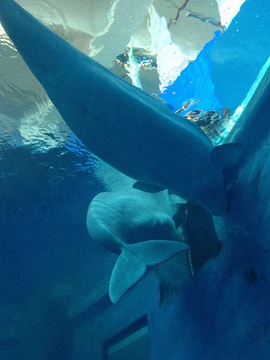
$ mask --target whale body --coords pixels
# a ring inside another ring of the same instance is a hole
[[[0,0],[0,20],[4,28],[32,72],[44,88],[66,123],[80,140],[96,155],[120,171],[137,181],[136,188],[147,191],[156,191],[167,189],[187,200],[196,201],[214,215],[224,215],[228,209],[228,194],[224,182],[223,169],[235,163],[239,157],[240,149],[239,144],[226,144],[214,148],[206,134],[195,124],[173,113],[163,104],[134,86],[119,78],[90,58],[73,47],[42,24],[13,0]]]
[[[89,233],[94,240],[107,249],[120,255],[112,272],[109,284],[109,295],[112,302],[115,303],[119,301],[124,294],[129,288],[140,280],[145,273],[148,266],[153,266],[168,260],[173,256],[180,252],[188,250],[189,246],[181,241],[181,232],[177,229],[172,217],[157,206],[154,202],[149,199],[132,195],[110,192],[101,192],[91,202],[88,209],[87,218],[87,226]]]

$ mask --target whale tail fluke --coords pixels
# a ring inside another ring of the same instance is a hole
[[[109,287],[109,295],[112,302],[117,303],[128,289],[140,280],[145,273],[148,266],[153,266],[168,260],[173,256],[182,251],[188,250],[189,246],[187,244],[176,241],[166,240],[152,240],[129,245],[125,248],[123,250],[116,263],[112,272]]]

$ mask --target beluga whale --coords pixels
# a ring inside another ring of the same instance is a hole
[[[177,227],[171,215],[166,210],[155,203],[154,198],[139,196],[138,197],[134,190],[127,194],[116,192],[101,192],[90,203],[87,214],[87,227],[92,239],[105,248],[119,255],[119,256],[113,269],[109,283],[109,297],[113,303],[117,303],[127,291],[130,288],[140,280],[146,272],[148,268],[162,263],[168,260],[178,253],[189,250],[189,246],[181,240],[184,239],[182,234],[181,227]],[[180,205],[179,212],[183,211]]]
[[[119,78],[94,60],[76,49],[36,19],[13,0],[0,0],[0,22],[28,66],[45,90],[66,123],[91,152],[121,172],[136,180],[135,188],[145,191],[152,192],[168,189],[172,194],[176,194],[189,201],[194,201],[200,204],[213,215],[220,216],[228,211],[228,193],[224,181],[223,169],[232,165],[239,159],[240,145],[233,143],[214,147],[205,133],[195,124],[174,113],[163,104],[143,91]]]

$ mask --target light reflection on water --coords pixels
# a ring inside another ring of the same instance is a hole
[[[45,92],[25,64],[11,41],[5,33],[0,24],[0,151],[2,152],[9,148],[18,148],[24,146],[30,149],[30,153],[45,153],[58,148],[65,148],[65,144],[71,135],[71,131],[65,124],[47,96]],[[31,7],[31,12],[40,20],[45,23],[63,37],[69,37],[69,30],[67,26],[67,22],[62,12],[50,3],[43,0],[34,2],[24,3],[25,8]],[[80,161],[85,172],[85,160]],[[80,146],[77,142],[77,148],[73,145],[73,152]]]

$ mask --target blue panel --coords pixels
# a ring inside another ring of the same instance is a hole
[[[166,91],[166,93],[160,95],[169,106],[175,111],[182,107],[184,102],[190,99],[200,101],[189,108],[189,110],[194,109],[215,110],[221,113],[223,107],[230,109],[231,115],[244,99],[262,67],[267,60],[270,54],[270,48],[268,22],[270,13],[268,0],[260,1],[260,6],[258,6],[258,2],[253,0],[247,0],[242,6],[240,11],[224,34],[217,31],[214,39],[205,46],[195,61],[190,64],[181,74],[177,80]]]
[[[219,102],[215,95],[213,83],[211,77],[211,67],[212,65],[208,58],[208,55],[211,51],[220,37],[220,31],[217,31],[214,39],[207,44],[205,46],[194,62],[190,63],[188,67],[184,70],[175,82],[167,89],[165,93],[159,96],[175,111],[181,108],[183,104],[188,100],[192,100],[199,101],[199,103],[196,102],[193,106],[190,106],[188,110],[190,110],[194,108],[208,110],[216,110],[220,108]]]
[[[221,103],[233,112],[243,100],[257,76],[260,70],[270,55],[269,26],[269,19],[270,11],[269,0],[253,1],[255,0],[247,0],[242,6],[240,11],[231,24],[228,29],[221,37],[209,55],[213,68],[211,76],[215,87],[216,94]]]

